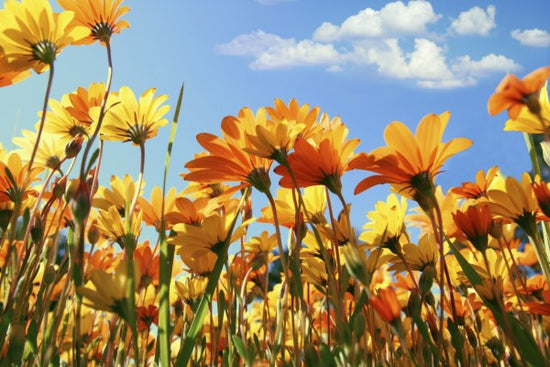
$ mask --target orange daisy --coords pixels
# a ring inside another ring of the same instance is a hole
[[[233,192],[251,185],[263,193],[270,187],[269,172],[272,160],[247,153],[243,149],[248,146],[246,134],[254,134],[257,125],[265,124],[265,116],[259,111],[256,117],[249,109],[243,108],[237,117],[229,116],[223,119],[222,124],[223,139],[212,134],[204,133],[198,134],[196,138],[200,145],[208,151],[209,155],[197,157],[184,166],[189,169],[190,173],[181,175],[185,180],[200,182],[204,184],[213,184],[227,182],[239,182],[239,185],[229,190]]]
[[[494,180],[497,176],[499,172],[499,168],[496,166],[489,169],[486,174],[481,170],[477,172],[475,177],[476,181],[474,182],[463,182],[461,187],[456,187],[451,189],[452,192],[458,195],[463,198],[472,199],[477,199],[481,197],[487,197],[487,192],[492,186]]]
[[[275,168],[275,173],[281,175],[280,186],[287,188],[294,188],[295,186],[292,176],[293,174],[298,187],[305,187],[317,185],[324,185],[334,193],[340,193],[342,186],[340,179],[344,173],[350,169],[349,163],[354,154],[354,150],[360,142],[358,138],[346,140],[348,134],[348,130],[344,124],[339,124],[332,130],[326,132],[322,137],[317,144],[311,139],[307,140],[298,136],[294,146],[294,152],[288,156],[288,167],[281,165]]]
[[[368,154],[362,153],[351,161],[349,165],[352,169],[361,169],[378,173],[362,180],[355,188],[355,195],[375,185],[387,183],[391,184],[396,191],[405,196],[415,200],[425,209],[425,204],[423,197],[433,197],[434,189],[434,177],[439,173],[446,160],[457,153],[466,149],[472,144],[471,140],[464,138],[455,138],[446,143],[440,142],[450,116],[449,111],[439,115],[431,114],[424,117],[420,122],[414,136],[407,126],[400,122],[392,122],[385,128],[384,136],[388,147],[381,147]]]
[[[516,119],[524,106],[527,106],[532,113],[537,114],[540,112],[540,105],[538,101],[538,93],[550,75],[550,66],[540,68],[525,76],[522,80],[518,79],[514,74],[507,74],[497,87],[495,93],[488,99],[488,111],[490,115],[496,115],[507,109],[510,119]]]
[[[109,42],[112,35],[120,33],[123,28],[129,28],[129,23],[125,20],[119,20],[119,18],[128,12],[130,8],[126,6],[120,6],[123,0],[58,0],[58,2],[65,10],[74,11],[75,17],[72,24],[89,28],[89,35],[86,37],[73,43],[78,45],[87,44],[92,44],[97,40],[104,44]]]

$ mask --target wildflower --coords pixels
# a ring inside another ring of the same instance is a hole
[[[137,317],[137,327],[139,331],[148,331],[152,323],[153,324],[158,325],[159,311],[157,306],[151,304],[146,307],[144,306],[140,306],[136,307]]]
[[[90,114],[90,110],[95,107],[100,107],[103,102],[106,93],[104,83],[91,83],[88,89],[79,86],[75,92],[62,95],[61,102],[66,109],[78,122],[84,125],[90,125],[94,122]],[[110,93],[106,107],[109,108],[116,102],[116,98],[117,92],[113,93]]]
[[[127,289],[128,271],[127,260],[122,260],[116,268],[114,274],[108,273],[100,269],[93,269],[90,273],[90,280],[92,284],[87,284],[78,288],[77,292],[82,295],[85,300],[84,303],[88,306],[98,310],[102,310],[116,313],[125,319],[128,317],[128,307],[126,295]],[[139,269],[137,264],[134,264],[134,273],[135,279],[139,279]]]
[[[256,125],[265,123],[265,117],[260,111],[256,116],[247,108],[242,108],[237,117],[231,116],[225,117],[222,122],[223,139],[211,134],[204,133],[198,134],[196,138],[200,145],[208,151],[208,155],[200,156],[187,163],[185,167],[189,169],[189,173],[180,175],[186,180],[199,182],[203,184],[216,184],[228,182],[238,182],[240,184],[228,190],[234,192],[245,187],[251,186],[264,193],[269,190],[271,182],[268,174],[272,160],[246,153],[243,149],[250,146],[245,134],[254,132]]]
[[[537,199],[539,206],[540,210],[543,212],[546,217],[550,217],[550,189],[549,184],[541,180],[540,176],[537,175],[533,184],[533,190]]]
[[[401,306],[398,299],[394,289],[391,287],[387,287],[389,288],[380,289],[377,295],[369,299],[370,306],[373,306],[383,320],[387,322],[392,323],[399,319],[401,312]]]
[[[326,222],[324,215],[326,208],[326,191],[324,187],[320,185],[305,187],[303,196],[305,207],[301,209],[307,211],[307,215],[303,218],[306,212],[296,213],[298,200],[297,194],[294,190],[283,188],[277,190],[277,196],[275,199],[276,210],[280,225],[289,228],[294,228],[297,224],[302,223],[309,217],[314,224],[322,224]],[[258,222],[267,223],[274,223],[273,214],[272,210],[269,206],[262,208],[262,217],[258,219]]]
[[[75,12],[74,24],[87,27],[88,35],[74,43],[78,45],[83,44],[92,44],[97,40],[104,44],[109,42],[112,35],[120,33],[123,28],[129,28],[129,23],[125,20],[119,20],[119,18],[128,12],[130,8],[126,6],[120,6],[123,0],[58,0],[58,3],[66,10]]]
[[[439,258],[439,250],[434,234],[424,234],[419,240],[417,245],[410,243],[405,244],[402,251],[404,258],[411,270],[422,271],[429,267],[434,267],[437,265]],[[400,272],[408,269],[402,259],[397,256],[394,256],[391,261],[393,263],[389,270]],[[448,246],[446,246],[444,252],[448,252]]]
[[[544,300],[544,302],[543,303],[535,302],[528,302],[524,305],[527,307],[529,313],[540,315],[543,315],[550,316],[550,291],[546,290],[542,292],[542,296]]]
[[[0,161],[0,202],[10,201],[14,203],[21,203],[27,199],[28,195],[37,196],[38,192],[30,186],[32,182],[39,180],[37,176],[41,173],[42,168],[36,166],[31,169],[27,177],[28,166],[28,162],[24,164],[19,154],[15,153],[11,153],[5,161]]]
[[[550,134],[550,104],[548,96],[548,85],[546,82],[539,93],[538,102],[540,109],[537,113],[533,113],[529,108],[522,108],[516,118],[506,121],[504,131],[519,131],[534,134]],[[540,143],[543,148],[543,154],[547,155],[544,147],[549,142],[545,141]]]
[[[540,112],[540,107],[537,94],[550,74],[550,67],[546,66],[538,69],[534,71],[520,80],[513,74],[507,74],[497,87],[495,93],[488,99],[488,111],[490,115],[495,115],[505,110],[508,110],[508,114],[511,119],[516,119],[524,106],[527,106],[530,111],[537,116]]]
[[[475,177],[476,181],[474,182],[463,182],[461,187],[456,187],[451,189],[452,192],[458,195],[463,198],[472,199],[478,199],[481,197],[487,197],[487,191],[492,188],[493,188],[496,183],[501,181],[498,179],[502,178],[499,173],[499,168],[496,166],[489,169],[486,174],[481,170],[477,172]]]
[[[407,126],[400,122],[393,122],[386,127],[384,134],[387,146],[376,149],[369,154],[362,153],[350,162],[350,168],[368,170],[378,174],[365,178],[355,187],[355,193],[357,194],[375,185],[386,183],[391,184],[395,191],[409,198],[416,200],[425,211],[431,208],[434,194],[434,179],[447,159],[453,155],[468,148],[473,143],[467,138],[456,138],[446,143],[442,143],[441,139],[451,113],[446,112],[440,115],[431,114],[424,117],[418,126],[414,137]]]
[[[121,216],[125,215],[125,209],[131,202],[137,189],[137,185],[129,174],[125,174],[122,180],[116,175],[111,176],[110,181],[111,190],[103,186],[99,187],[96,194],[93,199],[92,205],[97,208],[105,210],[109,210],[112,205],[117,209]],[[143,194],[141,190],[140,195]]]
[[[159,186],[155,186],[151,192],[151,199],[148,201],[140,196],[137,203],[143,214],[143,219],[145,224],[152,226],[159,232],[161,228],[162,206],[163,201],[162,190]],[[166,194],[164,201],[164,214],[175,210],[176,192],[176,188],[171,188]],[[166,228],[171,229],[171,226]]]
[[[85,36],[88,31],[83,27],[73,27],[69,25],[75,14],[71,12],[53,13],[48,0],[24,0],[20,2],[11,0],[5,2],[5,8],[0,11],[0,45],[6,61],[2,66],[3,68],[0,72],[22,72],[31,68],[37,73],[41,73],[53,64],[58,53],[69,44]]]
[[[175,281],[175,290],[178,296],[187,304],[192,306],[198,303],[202,297],[206,289],[206,286],[208,282],[208,277],[187,277],[180,281]]]
[[[469,206],[466,211],[458,211],[453,214],[453,218],[458,227],[478,251],[484,251],[487,249],[488,241],[488,237],[492,223],[492,217],[489,208],[485,205],[479,205],[475,206]]]
[[[524,173],[520,184],[514,177],[508,177],[505,182],[505,187],[502,189],[494,189],[488,191],[489,200],[487,204],[494,215],[501,217],[506,220],[515,222],[519,225],[533,238],[536,229],[536,216],[538,209],[538,204],[537,199],[531,185],[531,180],[528,174]]]
[[[165,126],[168,122],[163,116],[171,109],[169,105],[161,105],[169,98],[165,95],[154,97],[156,89],[152,88],[147,90],[143,93],[138,101],[132,91],[129,87],[123,86],[118,93],[118,100],[120,103],[116,104],[110,109],[106,113],[100,133],[103,140],[128,142],[130,141],[135,145],[143,145],[145,141],[157,135],[159,127]],[[93,112],[98,113],[97,107]]]
[[[365,246],[370,248],[379,246],[386,248],[395,253],[401,250],[401,240],[406,237],[404,220],[407,209],[407,201],[403,196],[400,201],[395,194],[389,194],[386,202],[382,201],[378,201],[375,205],[375,210],[368,213],[367,217],[371,221],[363,226],[366,231],[361,234],[359,239],[367,244]]]
[[[31,73],[29,70],[9,72],[9,71],[5,72],[1,71],[2,70],[6,70],[7,66],[7,61],[6,61],[2,51],[0,51],[0,88],[1,87],[9,86],[25,79],[31,75]]]
[[[289,121],[285,119],[275,122],[267,122],[266,126],[260,125],[256,126],[255,134],[246,134],[251,146],[243,149],[247,152],[262,157],[272,159],[282,164],[286,163],[287,154],[294,144],[295,139],[303,129],[304,124],[298,124],[293,120]]]
[[[310,108],[309,104],[299,105],[296,99],[291,99],[287,106],[281,99],[275,99],[274,103],[274,107],[266,107],[266,111],[273,122],[281,121],[285,119],[288,121],[294,121],[298,124],[304,124],[303,129],[299,135],[306,139],[310,137],[313,128],[317,119],[320,109],[319,107]]]
[[[146,241],[142,244],[137,246],[134,252],[134,259],[139,265],[140,270],[141,278],[138,283],[140,289],[146,287],[150,284],[156,287],[159,285],[159,262],[160,258],[159,255],[152,256],[153,254],[148,241]]]
[[[97,228],[105,237],[114,242],[116,242],[123,248],[134,243],[135,239],[137,239],[140,233],[142,217],[141,211],[135,211],[131,220],[131,226],[129,234],[131,238],[128,238],[126,231],[126,225],[119,212],[116,207],[113,205],[106,210],[100,209],[98,219]]]
[[[192,201],[182,196],[176,198],[174,202],[174,207],[171,212],[166,214],[165,219],[169,227],[172,228],[174,224],[181,223],[192,225],[199,225],[204,218],[212,213],[221,206],[216,200],[211,200],[204,197]],[[231,202],[231,198],[224,203],[227,205]]]
[[[360,139],[354,139],[346,140],[348,133],[348,129],[342,123],[333,130],[327,131],[317,143],[300,137],[296,140],[294,147],[294,152],[288,156],[288,165],[281,165],[275,168],[275,173],[281,175],[280,185],[287,188],[294,188],[295,184],[292,175],[295,177],[297,187],[305,187],[317,185],[324,185],[332,192],[336,194],[340,194],[342,185],[340,180],[345,171],[350,169],[349,163],[353,156],[353,151],[359,143]]]
[[[47,133],[43,133],[37,149],[35,158],[34,165],[42,168],[59,169],[59,164],[65,159],[65,147],[56,139],[54,135]],[[20,147],[20,149],[15,150],[24,161],[29,161],[36,142],[37,134],[35,131],[23,130],[20,137],[16,137],[12,139],[14,144]]]

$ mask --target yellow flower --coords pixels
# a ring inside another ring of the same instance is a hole
[[[100,269],[92,269],[89,276],[91,284],[87,283],[86,286],[82,286],[78,288],[78,292],[85,298],[84,304],[95,309],[117,313],[123,318],[128,317],[128,311],[126,301],[127,283],[128,277],[127,266],[127,259],[120,262],[116,268],[114,274],[108,273]],[[134,263],[134,279],[140,279],[139,264]]]
[[[97,228],[105,237],[114,242],[117,242],[122,248],[126,247],[128,239],[126,235],[126,225],[119,212],[113,204],[108,210],[99,209],[99,214]],[[133,238],[129,240],[136,242],[135,241],[140,234],[142,217],[141,211],[134,211],[131,221],[131,232],[130,234]]]
[[[38,180],[37,176],[41,173],[42,167],[34,166],[29,173],[28,170],[28,162],[23,164],[20,155],[14,152],[12,152],[4,161],[0,161],[0,202],[10,201],[14,203],[21,203],[27,199],[28,195],[37,196],[38,192],[33,188],[30,187],[31,183]]]
[[[540,115],[535,114],[528,109],[530,108],[522,108],[515,119],[511,119],[506,122],[504,130],[507,131],[519,131],[534,134],[550,134],[550,104],[548,96],[548,83],[545,83],[544,87],[541,89],[538,102],[540,106]]]
[[[366,247],[370,248],[377,247],[384,247],[389,249],[393,252],[398,251],[401,245],[401,241],[406,230],[404,222],[407,209],[407,200],[402,196],[400,201],[395,194],[390,194],[386,202],[382,201],[378,201],[375,205],[375,210],[368,213],[367,217],[371,221],[363,226],[366,231],[361,234],[359,239],[366,243]]]
[[[54,135],[44,132],[41,137],[40,143],[37,148],[34,165],[42,168],[57,169],[59,164],[65,157],[65,145],[59,142]],[[14,144],[21,148],[13,151],[18,152],[21,158],[27,161],[29,160],[36,142],[37,132],[23,129],[22,136],[13,138],[12,140]]]
[[[170,106],[162,104],[169,98],[165,95],[154,97],[155,89],[153,88],[149,89],[143,93],[138,101],[132,91],[129,87],[123,86],[118,93],[119,103],[115,105],[106,113],[100,133],[103,140],[128,142],[129,140],[135,145],[143,145],[145,141],[157,135],[159,127],[165,126],[168,122],[163,116],[170,110]],[[94,108],[94,115],[99,113],[99,108]]]
[[[162,194],[162,190],[159,186],[155,186],[151,192],[151,200],[148,201],[140,196],[138,199],[138,206],[143,213],[143,219],[145,224],[152,226],[154,226],[157,231],[160,231],[161,227],[162,207],[163,198]],[[165,200],[164,214],[175,211],[176,207],[176,188],[171,188],[166,194]],[[167,229],[172,228],[169,225]]]
[[[488,191],[489,200],[487,203],[493,215],[504,218],[506,220],[516,222],[532,237],[535,224],[536,216],[538,209],[538,203],[532,185],[531,180],[528,174],[524,172],[521,183],[511,176],[506,179],[504,189],[496,189]]]
[[[129,27],[129,23],[125,20],[118,20],[120,17],[128,12],[130,8],[126,6],[120,6],[123,0],[58,0],[58,3],[66,10],[73,11],[75,14],[73,24],[87,27],[88,33],[87,37],[77,41],[73,44],[91,44],[98,40],[103,44],[109,42],[113,33],[120,33],[121,29]]]
[[[56,135],[62,140],[67,141],[78,135],[81,135],[87,137],[93,132],[93,128],[92,121],[79,121],[70,113],[67,107],[64,103],[51,99],[50,99],[48,104],[49,104],[50,111],[46,112],[46,116],[44,128],[44,131]]]
[[[0,10],[0,45],[7,61],[6,68],[1,72],[14,71],[24,71],[32,68],[35,72],[40,73],[44,71],[53,64],[57,54],[65,47],[73,42],[86,36],[88,32],[85,27],[70,27],[69,25],[75,14],[71,12],[53,13],[48,0],[24,0],[20,2],[13,0],[5,0],[5,9]]]
[[[449,111],[440,115],[432,114],[425,116],[420,122],[414,136],[407,126],[400,122],[392,122],[386,128],[384,135],[388,147],[379,147],[369,154],[361,154],[349,163],[351,168],[367,170],[378,174],[364,179],[355,187],[355,193],[357,194],[375,185],[387,183],[391,184],[394,190],[408,198],[416,200],[424,210],[430,209],[433,204],[434,179],[448,158],[466,149],[472,144],[471,140],[464,138],[455,138],[446,143],[441,142],[442,137],[450,116]]]
[[[174,225],[172,230],[176,232],[176,235],[168,239],[168,242],[176,246],[176,251],[181,254],[187,254],[195,258],[199,258],[204,255],[210,253],[217,253],[226,240],[234,242],[244,234],[244,226],[249,223],[244,223],[239,226],[230,234],[231,225],[237,215],[236,208],[230,208],[223,215],[215,212],[201,220],[200,225],[194,225],[183,223]]]
[[[411,270],[424,271],[427,266],[435,267],[437,265],[439,258],[439,250],[434,234],[424,234],[419,240],[417,245],[410,243],[403,245],[403,254],[406,261]],[[394,256],[391,261],[393,264],[390,268],[390,270],[394,270],[400,272],[406,270],[406,266],[398,256]],[[447,244],[445,252],[449,250]]]
[[[292,99],[287,105],[280,99],[275,99],[274,103],[274,107],[266,107],[267,112],[272,121],[277,122],[285,119],[289,121],[296,121],[297,124],[304,124],[304,128],[301,133],[301,136],[306,139],[310,137],[313,129],[316,133],[319,129],[315,123],[319,114],[320,108],[316,107],[310,109],[310,105],[306,104],[300,106],[296,100]]]
[[[243,149],[247,152],[261,157],[273,159],[281,163],[286,162],[286,157],[289,150],[293,147],[295,139],[303,129],[305,125],[296,123],[296,121],[284,119],[276,122],[268,121],[265,126],[261,125],[256,126],[255,134],[247,134],[250,146]]]
[[[175,281],[175,291],[179,298],[183,300],[187,304],[193,307],[198,303],[202,297],[205,291],[208,281],[208,277],[196,276],[188,276],[183,279],[183,281]]]
[[[93,199],[92,205],[97,208],[105,210],[109,210],[112,205],[118,210],[121,215],[124,215],[126,206],[130,204],[135,194],[137,187],[137,185],[129,174],[125,174],[122,180],[117,176],[111,176],[110,182],[111,190],[103,186],[99,187],[96,194]],[[141,196],[143,189],[143,183],[142,185],[142,190],[140,194]]]

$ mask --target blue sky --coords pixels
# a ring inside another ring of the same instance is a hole
[[[158,1],[124,1],[132,10],[125,16],[131,27],[113,38],[114,90],[128,84],[138,95],[151,86],[170,96],[169,102],[174,107],[181,82],[185,82],[186,89],[170,174],[170,185],[182,190],[186,185],[178,175],[184,171],[183,164],[201,150],[194,137],[199,132],[220,133],[220,121],[225,115],[237,114],[241,107],[247,106],[253,109],[272,104],[275,97],[287,101],[294,97],[301,103],[319,107],[331,116],[339,115],[350,129],[350,137],[360,138],[362,142],[357,151],[369,151],[384,144],[382,131],[389,122],[399,120],[414,129],[424,114],[452,111],[444,141],[463,135],[475,143],[470,149],[450,159],[436,181],[445,188],[473,179],[476,171],[498,165],[504,174],[518,177],[530,167],[522,134],[502,131],[507,116],[489,117],[486,108],[487,99],[507,72],[516,73],[520,77],[541,66],[550,64],[549,4],[548,0],[512,1],[398,1],[250,0],[176,1]],[[45,73],[0,90],[3,145],[9,148],[11,138],[20,134],[20,130],[32,128],[37,121],[36,112],[40,109],[47,79]],[[52,98],[59,99],[63,94],[106,78],[105,49],[98,45],[67,48],[58,56]],[[137,178],[139,151],[131,145],[107,142],[103,183],[112,174],[130,173]],[[161,182],[168,128],[164,128],[157,137],[147,142],[146,192]],[[372,210],[375,201],[385,198],[388,188],[380,187],[353,198],[352,190],[366,172],[346,174],[346,198],[353,203],[363,222],[365,212]]]

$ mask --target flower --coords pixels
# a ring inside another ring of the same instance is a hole
[[[234,192],[245,187],[252,186],[261,192],[268,192],[271,183],[268,173],[273,160],[247,153],[243,148],[250,147],[246,134],[254,132],[257,125],[265,125],[265,115],[259,110],[255,117],[250,109],[242,108],[237,117],[233,116],[228,116],[223,119],[222,124],[223,138],[207,133],[198,134],[196,138],[200,145],[207,150],[209,154],[196,157],[184,166],[191,172],[181,175],[185,180],[199,182],[203,184],[216,184],[228,182],[239,182],[240,184],[231,188],[228,192]]]
[[[63,48],[86,35],[87,31],[85,27],[73,27],[69,26],[75,14],[71,12],[53,13],[48,0],[24,0],[20,2],[13,0],[9,0],[5,2],[5,9],[0,11],[0,45],[6,61],[2,66],[1,72],[22,72],[31,68],[37,73],[41,73],[54,63],[56,56]]]
[[[411,270],[423,271],[428,267],[434,267],[437,265],[439,258],[439,252],[438,245],[434,234],[424,234],[419,240],[417,245],[410,243],[403,245],[403,251],[404,258]],[[404,261],[397,256],[394,256],[391,260],[393,264],[390,268],[390,270],[403,271],[407,269],[406,265],[402,262]],[[448,249],[448,246],[445,246],[445,253]]]
[[[519,131],[534,134],[550,134],[550,104],[548,96],[548,86],[546,82],[540,91],[538,101],[540,108],[539,114],[532,113],[529,108],[522,108],[516,118],[506,121],[504,131]],[[544,148],[543,143],[548,143],[546,142],[541,142]]]
[[[128,307],[126,298],[128,274],[127,269],[127,260],[122,260],[116,268],[114,274],[108,273],[100,269],[92,269],[90,273],[90,280],[92,284],[84,286],[78,287],[77,291],[85,298],[84,304],[95,309],[118,313],[122,318],[127,319],[128,315]],[[134,264],[134,279],[139,279],[140,276],[138,264]]]
[[[354,159],[349,164],[352,169],[361,169],[371,171],[378,174],[364,179],[355,187],[355,195],[375,185],[387,183],[391,184],[395,191],[418,202],[424,210],[429,208],[429,203],[425,203],[424,197],[433,197],[434,187],[433,179],[440,171],[446,160],[457,153],[466,149],[472,144],[471,140],[464,138],[455,138],[446,143],[440,141],[450,116],[449,111],[439,115],[431,114],[424,117],[417,127],[415,137],[405,124],[398,122],[392,122],[385,128],[384,136],[388,147],[379,147],[369,154],[362,153]]]
[[[31,74],[30,70],[25,70],[23,71],[15,71],[9,72],[11,71],[4,72],[0,71],[0,87],[3,87],[11,85],[23,80],[30,76]],[[4,55],[2,51],[0,51],[0,70],[6,70],[8,67],[7,62]]]
[[[533,184],[533,190],[537,199],[539,206],[540,210],[543,212],[546,217],[550,217],[550,185],[546,182],[541,180],[540,176],[537,175]]]
[[[320,108],[316,107],[312,108],[307,104],[300,106],[294,97],[287,105],[280,99],[275,99],[274,103],[274,107],[266,107],[266,111],[271,119],[271,120],[275,122],[283,120],[294,121],[298,124],[303,124],[304,128],[301,132],[301,136],[306,139],[310,137],[311,133],[318,130],[315,126],[315,123],[319,114]]]
[[[130,8],[126,6],[120,6],[123,0],[58,0],[58,3],[66,10],[73,11],[75,15],[73,24],[87,27],[88,33],[86,37],[76,41],[74,44],[91,44],[98,40],[103,44],[109,42],[112,35],[120,33],[123,28],[129,28],[129,23],[125,20],[118,20],[120,17],[128,12]]]
[[[470,206],[464,211],[460,211],[460,210],[453,214],[453,218],[456,224],[478,251],[484,251],[487,249],[488,241],[488,237],[492,223],[492,217],[489,208],[485,205],[477,205],[475,206]]]
[[[136,307],[137,317],[137,323],[138,321],[137,327],[139,331],[148,331],[152,323],[153,324],[158,325],[159,312],[158,307],[152,304],[151,304],[146,307],[144,306],[140,306]]]
[[[277,161],[280,163],[286,162],[287,153],[292,148],[297,137],[303,129],[305,125],[296,123],[296,121],[283,119],[277,122],[267,122],[266,126],[260,125],[256,126],[255,134],[246,134],[251,146],[243,149],[248,153],[256,155],[260,157],[269,158]]]
[[[33,167],[28,173],[28,162],[23,164],[20,155],[14,152],[9,155],[4,161],[0,161],[0,202],[10,201],[14,203],[21,203],[27,199],[28,195],[34,196],[38,196],[38,192],[33,188],[30,187],[32,182],[39,180],[38,175],[42,172],[42,168],[38,166]]]
[[[154,97],[156,89],[150,88],[143,93],[138,101],[132,91],[129,87],[123,86],[118,93],[118,99],[120,103],[114,105],[106,112],[100,132],[102,140],[127,142],[130,141],[135,145],[143,145],[145,141],[157,135],[159,127],[165,126],[168,122],[163,116],[170,110],[170,106],[166,105],[162,105],[169,97],[165,95]],[[99,108],[93,109],[94,115],[99,113]]]
[[[495,115],[505,110],[508,110],[508,114],[511,119],[516,119],[525,105],[532,113],[537,114],[540,112],[537,93],[541,88],[550,75],[550,66],[537,69],[520,80],[513,74],[507,74],[497,87],[495,93],[488,99],[488,111],[490,115]]]
[[[112,205],[117,209],[122,217],[125,213],[125,208],[130,205],[137,189],[137,183],[133,181],[132,177],[128,174],[125,174],[122,180],[117,176],[113,175],[110,179],[110,185],[113,190],[109,190],[107,187],[101,186],[97,189],[97,192],[93,199],[92,205],[97,208],[105,210],[109,210]],[[143,184],[142,189],[139,194],[141,195],[143,190]]]
[[[398,299],[394,289],[392,287],[388,287],[379,290],[377,295],[369,299],[370,306],[373,306],[383,320],[391,323],[400,317],[401,311],[401,306]]]
[[[131,221],[130,233],[127,235],[126,230],[126,225],[115,205],[111,205],[107,210],[100,209],[98,219],[97,228],[105,237],[114,242],[117,242],[123,249],[128,245],[129,235],[131,236],[130,242],[134,242],[140,234],[141,228],[142,216],[141,211],[134,211]]]
[[[521,183],[512,177],[508,177],[505,182],[505,187],[502,189],[494,189],[488,191],[489,200],[486,202],[493,214],[506,220],[515,222],[519,225],[532,237],[536,228],[536,216],[538,209],[538,202],[532,187],[531,180],[528,174],[524,172]]]
[[[175,210],[176,194],[176,189],[172,188],[166,193],[166,197],[163,199],[162,190],[159,186],[155,186],[151,192],[151,200],[148,201],[140,196],[138,199],[137,203],[143,214],[143,220],[146,225],[154,226],[157,231],[161,230],[162,205],[164,199],[164,209],[165,221],[166,219],[166,214]],[[170,229],[170,225],[165,228]]]
[[[456,187],[451,189],[451,193],[452,192],[458,195],[463,198],[474,199],[478,199],[483,196],[483,197],[487,197],[487,191],[494,186],[495,183],[499,182],[502,177],[499,173],[499,169],[496,165],[488,170],[486,175],[483,170],[478,171],[475,176],[476,182],[463,182],[461,187]]]
[[[68,112],[81,124],[89,126],[94,122],[90,115],[90,110],[94,107],[100,107],[103,102],[106,93],[104,84],[102,82],[98,83],[91,83],[88,89],[79,86],[76,91],[62,96],[61,102]],[[117,93],[110,92],[106,107],[108,110],[116,101]]]
[[[295,188],[295,184],[292,176],[294,176],[297,187],[305,187],[317,185],[324,185],[332,192],[338,194],[341,192],[342,185],[340,180],[345,171],[350,169],[349,163],[353,156],[353,151],[360,142],[359,138],[346,140],[348,134],[348,130],[344,124],[339,124],[332,130],[326,131],[322,136],[318,142],[298,137],[294,146],[294,152],[288,156],[288,165],[281,165],[275,168],[274,172],[282,176],[280,180],[280,186],[288,188]]]
[[[406,230],[404,222],[407,209],[407,201],[403,196],[400,201],[395,194],[390,194],[387,198],[387,202],[379,201],[375,204],[375,210],[368,213],[367,218],[371,221],[363,226],[366,231],[361,234],[359,239],[366,243],[366,247],[370,248],[377,247],[385,247],[396,253],[400,251],[401,243],[401,239],[405,237]]]
[[[42,168],[59,169],[59,164],[65,159],[65,146],[59,142],[53,134],[43,132],[40,142],[37,149],[34,164],[34,165]],[[20,149],[15,150],[25,161],[29,161],[36,142],[37,134],[35,131],[23,130],[20,137],[16,137],[12,139],[14,144],[20,147]]]

